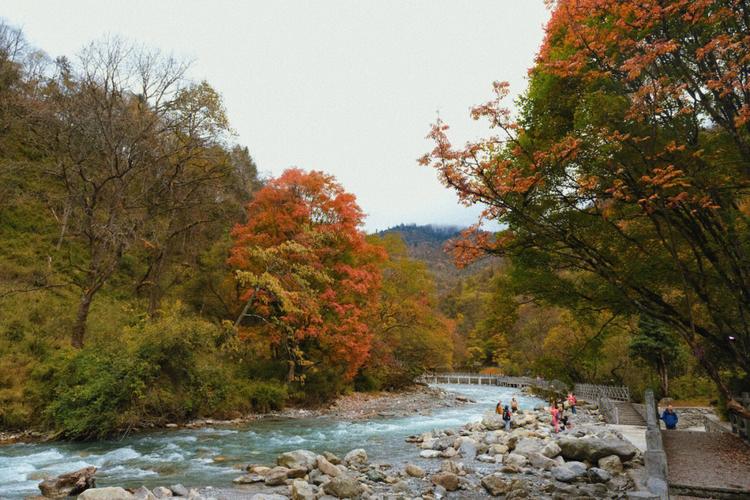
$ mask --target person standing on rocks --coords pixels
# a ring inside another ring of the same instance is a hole
[[[502,415],[503,411],[503,407],[501,399],[497,404],[495,410],[496,414]]]
[[[511,422],[512,416],[511,411],[508,405],[505,405],[502,417],[505,425],[505,429],[506,431],[510,431],[511,427]]]
[[[516,413],[518,410],[518,402],[515,397],[512,397],[511,404],[511,409],[513,413]]]
[[[554,428],[554,433],[559,433],[559,421],[560,411],[558,408],[557,401],[553,401],[550,410],[552,417],[552,424]]]
[[[674,411],[672,405],[669,405],[665,410],[660,418],[663,420],[668,430],[672,430],[676,429],[676,426],[678,422],[678,416]]]
[[[577,399],[573,393],[569,391],[567,398],[568,403],[571,409],[573,415],[577,414],[576,407],[577,403]]]

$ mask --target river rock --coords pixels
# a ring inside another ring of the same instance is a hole
[[[581,477],[586,476],[587,472],[586,465],[580,462],[567,462],[566,464],[555,467],[551,470],[553,477],[559,481],[564,482],[572,482]]]
[[[491,431],[503,429],[505,425],[500,414],[492,412],[493,413],[484,413],[482,420],[482,424],[486,429]]]
[[[505,500],[512,500],[524,498],[528,498],[530,496],[529,491],[529,484],[525,481],[518,479],[514,479],[511,483],[510,492],[506,495]]]
[[[314,469],[309,473],[308,478],[309,482],[315,485],[320,485],[325,483],[330,480],[330,476],[323,474],[320,470]]]
[[[461,464],[455,462],[451,460],[444,460],[441,464],[441,472],[449,472],[455,474],[459,474],[462,470]]]
[[[187,488],[180,484],[175,484],[177,485],[170,486],[169,488],[172,492],[174,496],[186,497],[190,494]]]
[[[285,467],[289,469],[304,468],[309,471],[315,467],[318,455],[310,451],[301,449],[294,451],[283,453],[277,457],[277,465]]]
[[[609,472],[610,474],[615,475],[623,472],[623,465],[620,459],[617,455],[609,455],[598,460],[598,464],[599,468],[603,469]]]
[[[411,491],[411,489],[406,481],[400,480],[393,484],[392,489],[394,492],[401,493],[407,493]]]
[[[303,480],[299,479],[295,479],[292,484],[291,489],[291,496],[292,500],[315,500],[315,493],[312,485]]]
[[[165,487],[160,486],[153,489],[153,493],[156,498],[169,498],[173,496],[172,491],[169,489]]]
[[[536,452],[532,452],[527,455],[527,458],[532,466],[536,468],[546,470],[550,470],[555,467],[559,465],[558,462],[545,456],[540,453]]]
[[[425,476],[425,470],[420,467],[416,465],[410,463],[405,466],[405,471],[408,475],[412,477],[421,478]]]
[[[341,464],[341,460],[338,456],[333,453],[328,451],[324,451],[322,455],[333,465],[337,465]]]
[[[489,447],[488,452],[489,454],[498,455],[503,455],[509,452],[509,447],[503,444],[493,444]]]
[[[277,486],[281,485],[285,483],[288,477],[288,473],[289,469],[285,467],[279,466],[270,470],[265,476],[264,481],[267,486]]]
[[[483,454],[476,456],[476,460],[477,460],[484,463],[497,463],[497,459],[495,455]],[[501,456],[500,459],[502,459]]]
[[[551,471],[553,477],[557,480],[562,482],[569,483],[574,481],[581,476],[573,470],[565,466],[557,466],[559,467],[554,467]]]
[[[336,477],[341,474],[341,470],[329,461],[323,456],[318,455],[316,463],[317,468],[323,473],[328,475],[332,477]]]
[[[497,430],[488,432],[484,436],[484,442],[489,445],[501,443],[502,445],[506,441],[507,437],[507,433],[503,430]]]
[[[307,475],[308,471],[306,468],[292,468],[294,469],[289,469],[287,472],[287,478],[290,479],[296,479],[303,478]]]
[[[448,491],[456,491],[459,486],[459,479],[457,475],[453,473],[449,472],[439,472],[431,477],[432,482],[437,485],[444,487]]]
[[[455,448],[449,447],[444,450],[440,451],[439,457],[443,458],[451,458],[455,456],[459,453]]]
[[[344,459],[344,463],[350,466],[353,465],[363,465],[368,462],[368,458],[367,454],[365,450],[360,448],[352,450],[345,455]]]
[[[616,455],[622,460],[626,461],[631,459],[636,455],[638,450],[629,442],[615,438],[606,438],[586,437],[582,438],[564,437],[557,441],[561,449],[562,456],[567,460],[586,460],[595,464],[601,458],[611,455]]]
[[[95,482],[94,475],[98,468],[92,466],[83,468],[73,472],[63,474],[55,478],[42,481],[38,486],[43,496],[50,498],[56,498],[76,495],[90,488],[95,488]]]
[[[554,441],[550,441],[544,445],[541,451],[541,454],[550,459],[557,457],[562,451],[559,445]]]
[[[477,454],[477,449],[478,443],[473,439],[469,437],[461,437],[455,440],[459,447],[458,452],[464,457],[470,459],[474,459]]]
[[[591,482],[596,483],[606,483],[612,479],[612,474],[605,470],[597,467],[593,467],[588,470],[588,475]]]
[[[105,488],[93,488],[83,491],[78,497],[79,500],[130,500],[136,498],[133,494],[120,487],[107,487]]]
[[[528,456],[529,453],[538,453],[542,450],[543,444],[540,439],[532,438],[524,438],[519,440],[516,444],[514,448],[514,453],[521,455]]]
[[[441,452],[437,450],[433,450],[432,449],[428,450],[423,450],[419,453],[420,457],[425,458],[438,458],[441,456]]]
[[[270,493],[272,494],[266,493],[258,493],[251,496],[248,500],[288,500],[288,496],[278,494]]]
[[[387,482],[387,477],[380,469],[372,468],[367,471],[365,475],[366,475],[367,479],[373,482]]]
[[[252,473],[250,474],[246,474],[236,478],[233,481],[233,483],[238,484],[250,484],[259,482],[263,482],[265,479],[264,475]]]
[[[507,480],[500,474],[495,473],[485,476],[481,479],[481,484],[491,496],[499,496],[508,493],[511,487],[511,481]]]
[[[526,465],[528,461],[526,456],[514,453],[510,453],[503,459],[503,463],[506,465],[512,466],[520,468]]]
[[[322,485],[325,492],[338,498],[355,498],[362,494],[364,490],[362,485],[357,480],[350,476],[346,475],[341,475]]]
[[[140,500],[156,500],[156,496],[147,488],[144,486],[142,486],[133,492],[135,499]]]

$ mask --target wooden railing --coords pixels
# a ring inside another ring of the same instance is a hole
[[[630,401],[630,392],[628,387],[624,386],[611,386],[580,383],[576,383],[574,388],[577,398],[580,399],[592,402],[599,401],[600,398],[607,398],[614,401]]]

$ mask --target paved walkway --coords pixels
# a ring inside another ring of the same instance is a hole
[[[637,448],[642,451],[646,451],[646,440],[645,435],[646,427],[644,426],[623,425],[607,424],[607,427],[616,430],[622,434],[625,439],[626,439]]]
[[[750,446],[731,433],[711,433],[691,431],[673,430],[662,432],[663,443],[668,459],[668,480],[670,485],[680,485],[711,488],[727,488],[745,490],[750,496]]]

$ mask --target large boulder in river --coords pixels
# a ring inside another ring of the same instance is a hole
[[[43,496],[50,498],[58,498],[77,495],[90,488],[95,488],[95,482],[94,475],[98,469],[92,466],[83,468],[73,472],[63,474],[55,478],[42,481],[38,486]]]
[[[107,487],[105,488],[92,488],[86,490],[78,496],[78,500],[131,500],[135,499],[135,495],[120,487]]]
[[[316,465],[317,459],[317,454],[307,450],[301,449],[281,454],[277,458],[277,465],[285,467],[289,469],[304,468],[311,471]]]
[[[567,460],[585,460],[595,464],[601,458],[611,455],[617,455],[621,460],[626,461],[631,459],[636,455],[638,450],[632,444],[627,441],[615,438],[606,438],[586,437],[580,438],[564,437],[557,441],[561,449],[561,455]]]
[[[355,498],[360,496],[364,491],[363,486],[353,477],[346,475],[342,475],[332,479],[323,485],[324,493],[340,498]]]

